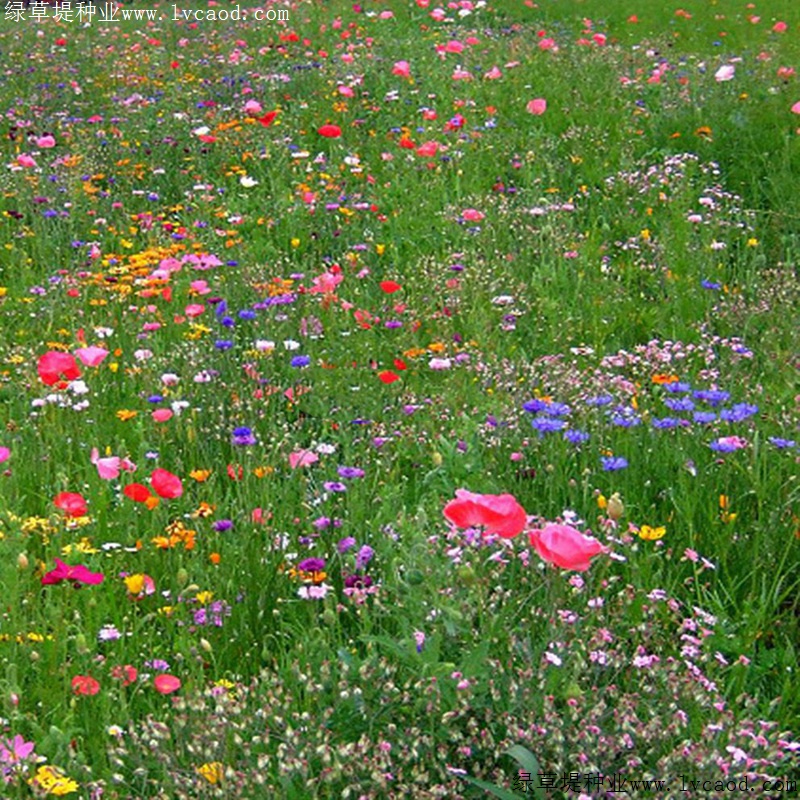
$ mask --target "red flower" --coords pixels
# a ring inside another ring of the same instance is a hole
[[[37,368],[40,379],[47,385],[52,386],[61,383],[63,378],[69,381],[80,378],[81,372],[75,359],[71,354],[57,351],[48,351],[39,358]]]
[[[75,675],[71,682],[73,693],[77,695],[82,695],[91,696],[97,694],[100,690],[100,685],[97,680],[88,675]]]
[[[131,665],[120,666],[118,665],[112,668],[111,673],[111,677],[122,681],[123,686],[127,686],[135,682],[138,676],[138,672],[136,668]]]
[[[123,491],[126,497],[127,497],[135,502],[142,503],[146,502],[152,497],[151,493],[147,487],[139,483],[133,483],[125,487]]]
[[[381,288],[385,293],[390,294],[398,291],[402,289],[402,286],[398,283],[394,281],[390,280],[385,280],[380,283]]]
[[[493,495],[475,494],[463,489],[457,489],[456,499],[449,502],[443,510],[446,518],[460,528],[483,526],[486,533],[498,535],[503,538],[512,538],[522,532],[527,522],[527,513],[511,494]]]
[[[88,508],[86,501],[79,493],[61,492],[54,499],[54,505],[65,513],[66,517],[81,517],[86,515]]]
[[[157,676],[154,680],[154,688],[160,693],[165,695],[173,693],[181,688],[181,682],[179,678],[168,673],[164,673]]]
[[[183,492],[183,487],[180,478],[164,469],[159,468],[154,470],[151,476],[151,483],[156,493],[161,497],[167,499],[174,499],[180,497]]]
[[[394,372],[389,370],[386,370],[379,373],[378,377],[381,382],[388,385],[400,379],[400,376]]]
[[[230,479],[237,481],[242,480],[244,475],[244,471],[241,464],[228,464],[227,469],[227,473]]]
[[[279,112],[276,110],[266,112],[263,116],[255,118],[261,123],[261,125],[266,127],[271,125],[274,120]]]
[[[77,565],[71,566],[56,558],[55,560],[56,568],[47,573],[42,577],[41,582],[44,585],[52,585],[60,583],[65,580],[71,581],[75,584],[83,583],[89,585],[96,585],[102,583],[105,576],[101,573],[94,573],[90,571],[83,565]]]
[[[332,124],[325,124],[318,129],[318,134],[326,138],[338,138],[341,136],[342,132],[340,127],[336,125]]]

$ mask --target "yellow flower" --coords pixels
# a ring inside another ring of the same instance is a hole
[[[205,605],[209,603],[213,599],[214,595],[212,591],[201,591],[196,594],[195,598],[200,604]]]
[[[73,780],[66,776],[60,768],[49,765],[43,765],[38,768],[34,777],[27,782],[34,788],[43,790],[48,794],[56,796],[63,796],[78,791],[79,785]]]
[[[266,476],[271,475],[274,471],[274,467],[270,466],[260,466],[253,469],[253,474],[258,478],[262,478]]]
[[[144,588],[145,578],[144,574],[134,574],[125,577],[123,580],[129,593],[134,596],[141,594]]]
[[[208,469],[195,469],[190,472],[190,477],[198,482],[204,482],[209,478],[212,473],[212,471]]]
[[[211,784],[215,784],[223,780],[224,772],[224,768],[222,762],[207,762],[197,768],[197,772]]]
[[[605,510],[607,507],[607,500],[603,494],[599,494],[597,497],[597,505],[600,510]]]
[[[137,416],[138,412],[134,410],[122,409],[116,412],[117,418],[124,422],[132,419]]]
[[[642,525],[639,531],[639,535],[642,540],[653,541],[661,539],[666,533],[666,527],[662,526],[654,528],[648,525]]]
[[[756,238],[749,238],[747,241],[747,247],[754,247],[758,246],[759,242],[760,241]]]

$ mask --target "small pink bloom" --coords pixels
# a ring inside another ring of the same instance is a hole
[[[151,415],[153,420],[160,423],[165,422],[172,418],[174,412],[170,409],[162,408],[153,411]]]
[[[392,74],[405,78],[410,78],[410,63],[404,60],[395,62],[392,70]]]
[[[261,104],[257,101],[251,99],[246,102],[244,106],[244,110],[246,114],[251,115],[256,115],[261,113],[263,109]]]
[[[28,154],[20,154],[17,158],[17,162],[20,166],[25,167],[36,167],[37,163],[33,157]]]
[[[36,139],[36,143],[37,147],[44,149],[55,148],[56,142],[53,136],[48,134],[40,137]]]
[[[796,114],[800,114],[800,101],[797,101],[791,108],[792,113]]]
[[[527,522],[527,513],[511,494],[494,495],[486,494],[476,494],[464,489],[457,489],[456,498],[448,503],[443,510],[444,516],[455,525],[462,528],[477,526],[483,526],[487,534],[496,534],[503,538],[512,538],[521,533]]]
[[[554,523],[548,523],[541,529],[534,530],[529,533],[530,542],[541,558],[563,569],[579,571],[587,571],[590,565],[590,559],[594,556],[608,551],[599,541],[582,533],[569,525]]]
[[[85,366],[94,367],[99,366],[109,353],[109,351],[101,347],[93,345],[85,348],[81,348],[75,351],[75,355]]]
[[[288,458],[290,467],[294,469],[301,467],[309,466],[317,462],[319,459],[318,455],[312,451],[306,450],[301,450],[290,453]]]
[[[0,463],[4,463],[6,461],[10,458],[11,452],[9,448],[5,447],[0,447]]]
[[[732,80],[735,76],[735,65],[724,65],[719,68],[715,74],[715,78],[717,82],[724,82]]]
[[[533,115],[540,115],[544,114],[547,108],[547,103],[545,99],[541,98],[537,98],[528,102],[526,106],[526,110]]]
[[[493,66],[489,71],[484,74],[484,78],[488,80],[494,80],[502,78],[503,73],[497,66]]]
[[[485,214],[477,209],[471,208],[466,208],[462,213],[462,219],[466,221],[475,222],[483,220],[485,218]]]
[[[416,155],[423,157],[431,157],[435,156],[440,146],[435,142],[431,141],[432,142],[427,142],[420,146],[416,151]]]
[[[783,21],[778,21],[773,25],[772,30],[777,33],[782,33],[786,31],[788,27],[787,23]]]

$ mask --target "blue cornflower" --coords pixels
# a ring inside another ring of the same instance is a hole
[[[615,457],[604,457],[600,458],[602,467],[604,471],[617,471],[622,470],[628,467],[628,461],[623,457]]]
[[[252,431],[249,427],[242,426],[234,428],[232,435],[232,443],[237,446],[247,446],[256,444],[256,439]]]
[[[558,431],[563,429],[567,426],[567,422],[563,420],[545,416],[537,416],[531,420],[532,427],[542,436],[546,433]]]
[[[306,355],[299,355],[292,358],[290,363],[292,367],[301,368],[307,367],[310,363],[310,357]]]
[[[722,390],[695,390],[692,395],[697,399],[705,402],[710,406],[715,407],[727,401],[730,397],[730,393]]]
[[[590,433],[577,429],[569,429],[564,432],[563,437],[564,439],[572,444],[577,445],[587,442],[590,438]]]
[[[739,422],[752,416],[758,412],[758,406],[744,403],[737,403],[732,408],[721,410],[719,415],[722,420],[729,422]]]
[[[673,411],[680,412],[686,412],[694,410],[695,405],[691,398],[687,397],[681,398],[665,398],[663,402],[666,407]]]

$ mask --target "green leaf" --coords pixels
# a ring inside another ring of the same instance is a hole
[[[518,800],[518,795],[500,786],[478,779],[467,776],[462,776],[463,780],[484,790],[495,797],[500,798],[500,800]]]

